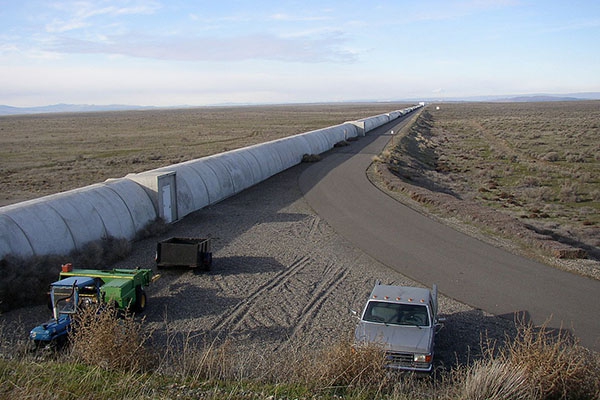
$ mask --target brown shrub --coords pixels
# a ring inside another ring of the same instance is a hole
[[[385,353],[381,347],[373,345],[369,346],[353,347],[351,343],[346,342],[342,342],[325,349],[314,368],[318,372],[318,376],[313,376],[321,386],[328,387],[335,386],[373,388],[382,388],[391,385],[392,381],[388,373],[383,367],[385,360]]]
[[[8,256],[0,260],[0,274],[2,278],[0,281],[0,311],[8,311],[17,308],[34,304],[41,304],[47,301],[48,286],[50,282],[56,279],[60,265],[66,262],[66,257],[50,256],[32,257],[27,259],[13,256]]]
[[[154,358],[145,346],[150,335],[145,333],[143,327],[143,320],[137,322],[132,314],[124,314],[114,307],[107,305],[94,306],[83,309],[75,318],[74,328],[69,334],[69,340],[71,344],[71,351],[70,356],[76,361],[108,370],[133,371],[143,371],[148,369],[152,366]]]
[[[548,153],[542,157],[542,160],[551,162],[555,162],[560,160],[560,157],[558,153],[553,151]]]
[[[317,162],[321,160],[321,156],[318,154],[304,154],[302,158],[302,162],[306,163],[310,163]]]
[[[453,371],[455,388],[459,398],[472,400],[481,399],[537,399],[597,399],[600,394],[600,355],[581,346],[569,335],[562,330],[552,330],[545,327],[537,328],[527,325],[520,325],[516,339],[507,341],[506,347],[499,349],[491,347],[484,349],[484,358],[467,367]]]
[[[575,340],[562,330],[551,330],[543,326],[539,329],[528,326],[520,329],[518,338],[508,346],[505,357],[510,360],[515,369],[523,369],[527,371],[529,383],[542,399],[585,399],[597,398],[600,393],[600,362],[600,356],[578,344]]]
[[[516,369],[509,363],[491,359],[476,362],[468,371],[468,373],[464,379],[464,384],[460,398],[466,400],[525,400],[534,398],[532,390],[527,381],[527,374],[526,370],[522,368]]]

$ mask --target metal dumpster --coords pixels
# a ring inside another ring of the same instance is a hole
[[[157,268],[183,266],[208,271],[211,267],[212,263],[211,238],[191,238],[173,237],[157,243],[156,258]]]

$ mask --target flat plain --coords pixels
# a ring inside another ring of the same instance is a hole
[[[404,108],[408,104],[392,103],[351,104],[331,104],[196,108],[86,113],[44,114],[0,117],[0,206],[77,188],[119,177],[243,147]]]

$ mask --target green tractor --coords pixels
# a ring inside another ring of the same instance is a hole
[[[146,308],[147,298],[144,288],[161,276],[153,274],[152,269],[123,269],[99,270],[73,269],[72,264],[67,264],[62,266],[58,281],[50,284],[50,303],[53,313],[53,319],[32,329],[30,333],[30,337],[36,345],[47,344],[65,339],[71,328],[73,317],[83,307],[93,304],[109,304],[118,309],[141,313]]]

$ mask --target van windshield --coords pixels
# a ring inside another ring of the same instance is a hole
[[[428,311],[426,305],[404,304],[376,301],[369,301],[362,318],[364,321],[388,324],[414,326],[429,327],[430,323]]]

